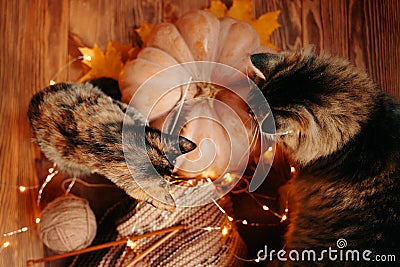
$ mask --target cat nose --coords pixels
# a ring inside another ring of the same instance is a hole
[[[274,119],[272,115],[268,115],[268,117],[266,117],[262,123],[261,128],[262,131],[266,133],[274,133],[275,131],[275,124]]]

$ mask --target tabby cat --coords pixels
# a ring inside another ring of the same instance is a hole
[[[171,163],[177,156],[195,149],[194,143],[182,137],[175,137],[161,133],[157,130],[145,126],[145,120],[140,113],[133,110],[129,106],[131,116],[124,119],[127,108],[125,104],[113,99],[94,86],[92,83],[66,83],[53,85],[36,94],[31,100],[28,113],[31,126],[35,135],[35,139],[45,156],[57,164],[59,168],[75,176],[84,175],[95,172],[108,178],[134,198],[146,201],[160,208],[169,209],[174,208],[174,201],[169,192],[169,180],[173,179],[173,167]],[[123,126],[126,142],[122,143]],[[130,168],[128,168],[125,158],[129,160]],[[136,181],[140,181],[139,187]]]
[[[290,215],[289,228],[285,236],[286,250],[294,250],[314,249],[317,253],[329,247],[337,250],[336,241],[345,238],[348,246],[342,249],[357,249],[360,253],[360,261],[364,250],[372,250],[371,259],[378,254],[396,254],[396,260],[400,260],[400,118],[400,106],[380,90],[378,86],[362,71],[350,65],[348,61],[326,55],[317,56],[307,51],[283,52],[276,54],[255,54],[250,57],[257,76],[254,80],[269,103],[275,122],[277,132],[288,132],[289,134],[277,136],[277,141],[287,155],[298,167],[297,175],[288,186],[293,199],[294,210]],[[261,114],[265,107],[259,105],[258,100],[250,96],[250,104],[255,111]],[[288,265],[308,266],[311,262],[293,262],[287,261]],[[334,265],[326,256],[320,266]],[[266,119],[262,126],[266,132],[271,121]],[[377,263],[364,261],[362,267],[371,264],[376,267]],[[354,266],[355,262],[341,262],[341,266],[347,264]]]

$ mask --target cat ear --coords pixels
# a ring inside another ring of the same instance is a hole
[[[184,137],[180,136],[179,137],[179,147],[182,154],[185,154],[195,149],[196,148],[196,144],[188,139]]]
[[[179,156],[186,153],[190,152],[196,148],[196,144],[188,139],[184,137],[176,135],[172,135],[160,132],[160,131],[146,126],[146,133],[148,141],[151,141],[150,145],[157,148],[158,150],[163,152],[163,154],[167,157],[170,162],[172,162]]]
[[[166,140],[164,147],[163,145],[163,150],[165,154],[170,161],[173,161],[178,157],[183,154],[184,154],[188,153],[196,148],[196,144],[188,139],[184,137],[180,136],[179,137],[173,136],[167,136],[166,138],[170,140]]]
[[[265,73],[274,66],[278,61],[279,63],[280,55],[278,54],[264,53],[260,53],[258,54],[254,54],[250,56],[251,61],[253,69],[254,70],[256,75],[265,80],[266,80],[266,78]]]
[[[122,97],[118,82],[118,81],[111,78],[96,78],[98,79],[89,80],[88,83],[89,83],[101,90],[101,91],[115,100],[121,101],[121,97]]]

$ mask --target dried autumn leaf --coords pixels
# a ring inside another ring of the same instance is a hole
[[[121,55],[121,59],[124,64],[129,60],[133,59],[136,57],[137,51],[140,48],[136,47],[132,47],[132,45],[130,44],[123,44],[118,42],[112,41],[111,40],[108,44],[108,46],[112,46],[113,47],[118,51],[119,51]]]
[[[278,22],[278,18],[280,14],[280,10],[276,10],[278,11],[270,12],[266,13],[260,16],[257,20],[250,22],[250,23],[260,36],[260,41],[261,45],[269,46],[275,49],[275,50],[279,50],[278,48],[273,45],[270,41],[270,37],[273,32],[278,28],[281,26]]]
[[[80,82],[86,81],[92,79],[103,77],[107,77],[115,79],[119,78],[120,71],[121,71],[125,61],[131,58],[134,53],[135,49],[130,45],[125,45],[117,42],[109,41],[106,50],[104,54],[96,44],[93,48],[84,47],[79,49],[83,56],[82,62],[91,68],[84,76],[80,78]]]
[[[216,17],[221,18],[225,16],[226,16],[227,12],[228,9],[227,9],[226,5],[219,0],[212,0],[211,3],[210,8],[206,8],[205,10],[210,12],[214,14]]]
[[[149,35],[152,30],[153,29],[155,25],[151,23],[142,22],[140,27],[139,28],[135,30],[140,37],[143,43],[146,43]]]
[[[280,13],[280,10],[265,13],[257,19],[252,16],[253,5],[251,0],[234,0],[230,9],[228,10],[225,4],[220,0],[212,0],[210,8],[206,9],[208,11],[212,13],[218,17],[228,16],[248,23],[256,30],[260,37],[260,41],[261,45],[268,46],[276,50],[279,49],[270,42],[270,36],[275,30],[281,26],[278,22],[278,18]]]
[[[252,10],[253,6],[252,5],[252,1],[246,0],[234,0],[230,9],[228,10],[227,15],[228,16],[248,23],[254,20],[253,16],[252,15]]]

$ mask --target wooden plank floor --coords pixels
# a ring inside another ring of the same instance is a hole
[[[38,184],[34,161],[40,155],[36,147],[31,141],[31,134],[26,114],[30,97],[36,92],[47,85],[49,81],[65,63],[77,55],[76,43],[92,46],[96,43],[103,49],[109,39],[125,43],[134,41],[131,27],[139,25],[140,21],[157,22],[176,17],[188,10],[207,7],[210,1],[160,0],[124,0],[118,1],[96,0],[67,0],[63,1],[41,0],[34,1],[20,0],[7,1],[2,0],[0,4],[0,58],[1,62],[0,75],[0,123],[1,127],[0,140],[0,233],[4,233],[22,226],[31,225],[38,214],[38,210],[35,205],[37,190],[32,190],[20,195],[14,185],[34,185]],[[355,65],[365,69],[390,95],[400,99],[400,5],[398,0],[367,1],[355,0],[294,0],[290,1],[276,0],[254,0],[256,8],[254,12],[258,15],[266,11],[281,10],[280,22],[283,26],[273,34],[272,41],[276,46],[285,49],[294,49],[313,44],[317,52],[322,51],[349,58]],[[41,257],[43,250],[37,232],[34,230],[9,239],[11,246],[0,251],[0,266],[25,266],[26,259]],[[60,73],[59,80],[75,79],[77,70]],[[0,235],[0,245],[7,240]]]

